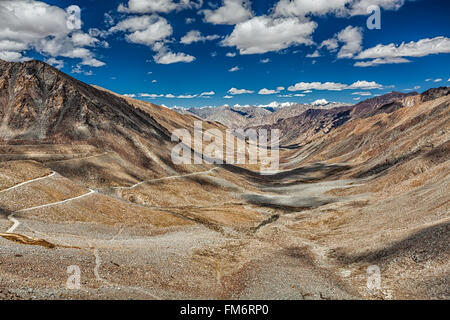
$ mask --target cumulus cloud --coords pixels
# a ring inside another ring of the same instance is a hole
[[[376,59],[365,61],[356,62],[353,66],[362,67],[368,67],[380,65],[385,64],[396,64],[407,63],[411,62],[410,60],[403,58],[376,58]]]
[[[226,56],[229,57],[235,57],[236,55],[237,54],[233,52],[230,52],[226,53]]]
[[[361,51],[362,47],[362,28],[349,26],[337,34],[337,38],[339,42],[343,43],[343,45],[338,53],[338,58],[351,58],[357,53]]]
[[[358,63],[358,66],[368,66],[377,64],[396,63],[403,63],[410,62],[404,57],[421,57],[434,54],[446,53],[450,53],[450,38],[441,36],[439,37],[422,39],[416,42],[414,41],[397,45],[393,43],[386,45],[380,44],[374,47],[365,50],[359,53],[355,58],[360,60],[367,59],[372,59],[374,60],[364,63]]]
[[[169,64],[182,62],[189,63],[195,60],[196,58],[190,55],[183,53],[174,53],[166,46],[167,38],[172,35],[173,29],[166,19],[156,15],[142,15],[144,16],[129,17],[121,21],[115,26],[109,29],[110,32],[127,32],[125,37],[128,42],[150,46],[156,53],[153,57],[155,62],[159,64]]]
[[[181,0],[177,2],[170,0],[129,0],[127,5],[121,4],[119,5],[118,10],[119,12],[134,13],[168,13],[172,11],[190,8],[200,8],[203,4],[202,0],[195,1],[187,0]]]
[[[214,10],[205,10],[201,11],[205,17],[205,21],[214,24],[225,24],[232,25],[246,21],[252,17],[253,17],[253,13],[251,9],[251,4],[249,0],[223,0],[222,6]]]
[[[360,60],[364,60],[368,59],[370,60],[356,62],[354,65],[358,67],[367,67],[385,64],[395,64],[412,62],[406,57],[421,57],[434,54],[450,53],[450,38],[441,36],[439,37],[422,39],[416,42],[414,41],[397,45],[393,43],[386,45],[380,44],[374,47],[365,50],[361,52],[354,58]]]
[[[314,106],[320,106],[329,104],[331,102],[329,102],[325,99],[320,99],[318,100],[317,100],[311,103]]]
[[[372,5],[376,5],[385,10],[397,10],[404,4],[405,0],[280,0],[272,10],[275,16],[293,17],[291,16],[302,17],[310,15],[320,15],[333,14],[337,16],[346,16],[367,15],[367,9]]]
[[[362,80],[364,81],[357,81],[349,85],[347,84],[332,82],[324,82],[326,83],[318,82],[301,82],[289,87],[288,90],[292,92],[293,91],[301,91],[318,90],[337,91],[348,90],[361,89],[365,90],[378,89],[382,89],[383,87],[382,85],[377,83],[373,81],[368,81]]]
[[[329,38],[331,39],[324,40],[319,47],[319,49],[320,49],[324,47],[330,51],[336,51],[339,46],[338,40],[335,38]]]
[[[60,69],[64,67],[64,62],[63,60],[59,60],[55,58],[50,58],[45,61],[45,62],[53,66],[58,69]]]
[[[208,92],[202,92],[200,95],[201,97],[206,96],[210,96],[215,95],[215,92],[214,91],[210,91]]]
[[[282,91],[286,88],[282,87],[277,87],[277,89],[276,90],[272,90],[270,89],[264,88],[260,90],[259,90],[258,94],[261,95],[268,95],[280,93],[280,91]]]
[[[128,32],[125,37],[127,41],[145,45],[152,45],[159,41],[163,40],[172,35],[173,29],[166,19],[155,15],[150,16],[146,15],[142,16],[130,17],[121,21],[114,27],[110,28],[110,32]]]
[[[227,71],[232,72],[236,72],[240,70],[241,70],[239,66],[236,66],[231,68]]]
[[[231,88],[228,92],[229,94],[234,95],[249,94],[254,93],[254,91],[243,89]]]
[[[171,51],[166,48],[160,50],[159,51],[154,57],[155,62],[159,64],[170,64],[182,62],[185,63],[189,63],[195,61],[196,57],[183,53],[175,53]]]
[[[308,21],[302,21],[296,18],[273,18],[269,16],[257,16],[247,21],[237,24],[234,28],[233,32],[222,41],[223,46],[237,47],[241,54],[258,54],[285,49],[293,45],[297,45],[304,44],[308,45],[313,44],[311,36],[317,26],[316,22]]]
[[[94,36],[81,32],[82,21],[79,15],[81,11],[79,7],[75,5],[70,6],[65,10],[59,7],[50,5],[40,1],[28,0],[2,0],[0,4],[0,58],[9,61],[19,61],[30,60],[22,55],[25,51],[33,49],[46,56],[48,61],[52,58],[61,57],[82,59],[81,64],[97,67],[105,64],[95,58],[93,52],[85,47],[93,47],[101,44],[106,47],[106,43],[100,41]],[[62,66],[62,63],[58,63],[57,66]]]
[[[220,38],[220,36],[218,35],[213,35],[203,36],[200,31],[196,30],[191,30],[193,31],[189,31],[186,35],[181,38],[180,42],[187,45],[192,43],[199,42],[211,41]]]
[[[260,63],[265,64],[269,63],[270,61],[270,59],[268,58],[264,58],[266,59],[262,59],[261,58]]]
[[[336,34],[333,38],[323,41],[319,48],[325,47],[330,51],[335,51],[339,48],[339,44],[343,44],[337,55],[338,59],[347,58],[353,58],[355,54],[356,54],[362,50],[362,42],[363,38],[362,33],[362,28],[358,27],[348,26]]]
[[[317,58],[321,56],[318,50],[315,51],[315,52],[311,54],[307,54],[306,57],[309,58]]]

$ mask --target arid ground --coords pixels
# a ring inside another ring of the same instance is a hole
[[[450,97],[447,89],[398,98],[394,104],[378,106],[363,116],[356,115],[337,125],[327,109],[320,121],[326,127],[296,127],[293,118],[272,125],[289,132],[282,137],[280,172],[262,177],[254,166],[216,165],[173,165],[170,160],[170,133],[177,128],[191,129],[196,116],[179,114],[169,109],[123,97],[80,83],[48,66],[48,70],[39,69],[43,65],[34,61],[21,64],[1,63],[0,93],[2,123],[0,129],[0,299],[450,299]],[[75,289],[66,287],[72,265],[80,269],[81,288]],[[380,288],[367,287],[369,266],[380,268]],[[217,122],[204,122],[205,127],[225,131],[225,127]]]

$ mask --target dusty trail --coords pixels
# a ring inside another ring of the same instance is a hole
[[[205,174],[209,174],[216,170],[220,169],[216,167],[206,171],[190,173],[190,174],[172,176],[149,180],[142,181],[133,185],[129,187],[114,187],[111,189],[124,189],[129,190],[134,188],[145,183],[147,183],[163,181],[172,179],[189,177],[194,176]]]
[[[99,270],[101,266],[102,261],[99,252],[98,248],[95,248],[92,243],[93,242],[89,242],[89,245],[95,258],[95,266],[93,271],[96,279],[97,281],[105,283],[108,286],[114,288],[118,287],[123,288],[129,290],[136,291],[144,294],[150,297],[155,300],[161,300],[163,299],[151,293],[146,290],[141,288],[122,285],[117,284],[110,282],[107,280],[101,277]],[[109,241],[111,242],[116,240],[118,236],[122,233],[123,229],[122,227],[117,234],[112,237]]]
[[[66,203],[75,200],[83,198],[92,194],[96,192],[96,191],[90,189],[90,192],[87,193],[83,195],[64,200],[48,204],[38,206],[25,209],[19,210],[9,215],[8,216],[8,220],[9,220],[14,223],[13,224],[8,230],[6,233],[14,233],[14,232],[20,224],[20,223],[21,222],[14,218],[15,214],[29,211],[33,210],[52,206]]]
[[[90,195],[94,193],[96,193],[96,191],[89,189],[90,190],[88,193],[75,197],[60,201],[48,204],[37,206],[20,210],[15,212],[16,213],[26,212],[29,211],[37,209],[44,208],[56,205],[62,204],[75,200],[83,198]]]
[[[9,188],[2,190],[0,190],[0,193],[6,192],[28,184],[31,183],[45,179],[49,178],[57,174],[53,171],[50,175],[43,177],[38,178],[26,181]]]

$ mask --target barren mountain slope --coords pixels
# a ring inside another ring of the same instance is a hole
[[[327,133],[336,128],[353,119],[372,116],[380,112],[384,112],[381,108],[385,105],[407,98],[416,94],[416,93],[405,94],[397,92],[393,92],[388,94],[363,101],[353,106],[340,106],[329,109],[321,109],[311,108],[297,116],[282,119],[271,125],[260,126],[257,128],[264,128],[269,130],[274,129],[279,129],[282,137],[281,143],[284,145],[298,145],[315,138],[316,133]]]
[[[175,144],[171,140],[172,132],[176,129],[187,129],[193,132],[193,122],[198,119],[192,116],[184,116],[166,108],[143,103],[131,99],[127,101],[123,97],[92,87],[73,78],[42,62],[36,61],[21,63],[11,63],[0,61],[0,114],[1,118],[0,135],[9,146],[4,148],[5,159],[17,159],[56,160],[49,165],[73,178],[95,186],[120,184],[127,181],[131,182],[181,173],[194,169],[181,166],[174,166],[170,158],[171,149]],[[222,131],[226,129],[216,124],[204,123],[205,129],[215,128]],[[105,157],[113,170],[109,170],[103,161],[98,162],[96,157]],[[23,144],[35,145],[27,150],[25,158]],[[114,172],[121,172],[120,176]]]
[[[196,116],[178,114],[166,108],[121,96],[83,84],[40,62],[1,65],[2,120],[0,157],[0,297],[8,299],[212,299],[336,299],[449,298],[449,171],[449,88],[431,90],[419,96],[393,98],[347,121],[342,121],[335,110],[309,111],[304,118],[314,122],[303,134],[287,136],[292,143],[281,150],[281,171],[272,175],[261,176],[256,167],[228,165],[172,165],[170,133],[177,128],[191,129]],[[367,286],[367,267],[380,267],[382,287],[371,291]],[[69,266],[78,266],[81,272],[81,289],[75,290],[66,287]],[[220,124],[204,121],[204,127],[225,130]]]
[[[273,103],[266,106],[236,106],[232,107],[228,106],[216,107],[191,108],[187,110],[183,110],[177,109],[184,114],[193,114],[205,120],[218,122],[230,128],[241,128],[273,124],[282,119],[293,117],[301,114],[308,109],[330,109],[341,106],[343,104],[335,103],[330,103],[326,105],[319,105],[315,106],[302,104],[291,104],[287,103],[286,105],[278,104]]]

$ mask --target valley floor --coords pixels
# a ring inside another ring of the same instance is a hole
[[[57,170],[66,159],[44,165],[28,159],[1,162],[0,206],[0,298],[7,299],[358,299],[450,299],[450,225],[448,192],[450,179],[448,172],[418,188],[387,197],[370,190],[374,177],[355,179],[335,179],[331,173],[350,168],[345,164],[330,165],[319,163],[264,178],[240,168],[220,167],[201,168],[194,173],[126,183],[113,186],[90,186],[67,178]],[[81,288],[76,290],[67,288],[69,266],[77,266],[80,270]],[[367,287],[369,265],[380,269],[381,286],[377,288]],[[97,161],[95,157],[84,157],[80,161]]]

